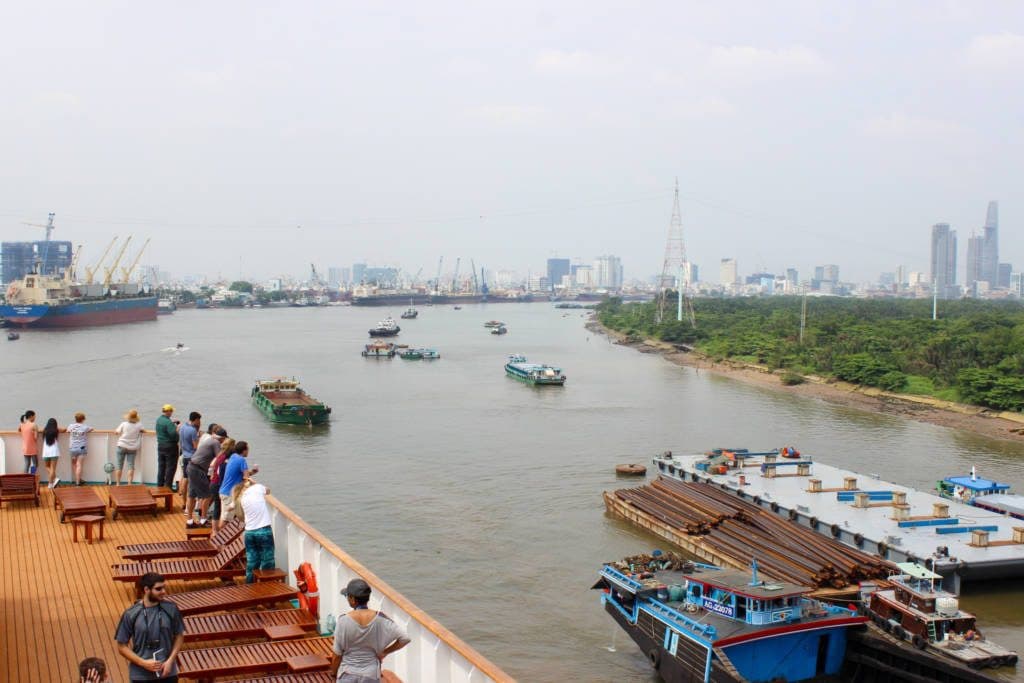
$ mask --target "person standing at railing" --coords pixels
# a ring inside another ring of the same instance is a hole
[[[25,459],[25,473],[35,472],[35,470],[38,466],[38,457],[39,453],[38,442],[38,427],[35,422],[36,412],[32,410],[27,410],[20,418],[20,422],[18,430],[22,438],[23,452]]]
[[[275,565],[275,548],[271,522],[271,514],[266,499],[270,489],[250,478],[246,478],[232,489],[232,500],[234,504],[234,514],[244,520],[244,539],[246,555],[246,583],[253,583],[255,570],[273,569]]]
[[[187,422],[181,425],[178,430],[179,440],[181,451],[181,477],[179,488],[183,501],[188,501],[188,479],[187,470],[190,462],[195,453],[199,439],[199,432],[201,424],[201,414],[196,411],[192,411]]]
[[[174,409],[173,405],[165,404],[162,408],[162,414],[157,418],[155,427],[158,453],[157,472],[157,487],[169,487],[173,484],[175,473],[177,469],[179,452],[179,438],[177,426],[171,419]]]
[[[137,409],[131,409],[125,416],[125,420],[114,430],[118,435],[116,454],[117,463],[115,473],[115,485],[120,486],[122,471],[127,460],[128,483],[133,484],[135,465],[135,457],[141,445],[143,428],[139,422],[139,415]]]
[[[82,471],[83,459],[87,454],[87,434],[95,429],[85,424],[85,413],[77,412],[74,416],[75,421],[63,430],[70,434],[70,453],[72,465],[72,478],[76,486],[82,486]]]
[[[42,458],[48,474],[48,488],[52,489],[56,488],[60,481],[57,475],[57,468],[60,455],[60,449],[58,441],[60,430],[57,422],[55,418],[49,418],[43,430],[43,443]]]
[[[364,580],[357,578],[351,580],[341,594],[347,597],[351,611],[337,621],[330,671],[339,683],[376,683],[382,680],[382,662],[386,656],[403,648],[411,642],[405,629],[381,612],[369,610],[368,603],[372,590]]]

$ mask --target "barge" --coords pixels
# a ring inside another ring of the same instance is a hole
[[[310,395],[301,388],[299,382],[293,379],[279,378],[257,380],[251,392],[252,403],[272,422],[288,424],[322,424],[329,420],[332,409]]]
[[[1012,517],[882,480],[873,474],[867,476],[814,461],[811,456],[783,457],[779,449],[757,452],[739,448],[689,455],[672,455],[669,451],[652,459],[660,475],[684,481],[704,481],[747,501],[853,547],[868,550],[894,562],[916,562],[941,575],[945,589],[958,595],[962,583],[1024,577],[1024,525]]]
[[[559,367],[543,364],[529,363],[524,355],[510,355],[505,365],[507,375],[523,382],[537,386],[563,386],[567,378]]]
[[[844,663],[848,631],[862,626],[868,619],[852,610],[808,598],[811,588],[780,582],[766,582],[758,578],[756,559],[748,573],[691,563],[679,569],[662,569],[656,557],[653,571],[632,571],[635,565],[605,565],[594,588],[602,590],[601,604],[646,655],[653,668],[666,683],[757,681],[784,680],[794,683],[838,675]]]

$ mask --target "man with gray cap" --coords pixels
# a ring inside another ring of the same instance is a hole
[[[357,578],[351,580],[341,594],[346,596],[352,610],[338,620],[334,636],[333,655],[330,670],[339,683],[378,683],[382,678],[382,661],[388,655],[406,646],[410,641],[405,629],[381,612],[367,609],[372,589],[364,580]]]
[[[212,494],[208,470],[220,448],[221,443],[227,436],[226,430],[220,425],[214,423],[209,426],[208,434],[201,439],[191,460],[187,471],[189,480],[188,487],[189,499],[186,510],[188,517],[186,525],[190,527],[194,524],[191,514],[197,502],[200,509],[199,526],[205,526],[209,524],[207,516]]]

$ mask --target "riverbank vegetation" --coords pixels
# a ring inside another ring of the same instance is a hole
[[[949,301],[939,302],[939,320],[931,320],[931,300],[808,298],[806,324],[801,341],[801,297],[790,297],[694,299],[697,327],[675,320],[675,298],[670,296],[666,322],[657,323],[657,302],[626,303],[614,298],[601,303],[596,312],[601,323],[636,340],[650,338],[690,346],[714,360],[733,359],[759,364],[779,371],[788,384],[799,383],[798,376],[815,374],[890,391],[925,395],[1002,410],[1024,411],[1024,306],[1017,302]]]

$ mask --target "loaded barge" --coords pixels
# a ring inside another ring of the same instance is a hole
[[[406,683],[512,683],[512,678],[272,496],[268,496],[279,577],[264,583],[223,587],[220,580],[169,580],[168,598],[176,601],[185,616],[186,643],[178,662],[184,680],[263,680],[266,675],[281,675],[280,680],[327,681],[331,630],[336,619],[350,609],[340,591],[352,578],[363,578],[373,588],[369,608],[382,611],[407,628],[411,645],[385,658],[382,666]],[[0,530],[6,540],[0,559],[0,604],[0,680],[27,683],[79,680],[78,662],[91,655],[106,661],[112,680],[128,680],[127,662],[118,652],[112,636],[122,612],[134,601],[134,587],[112,579],[110,565],[126,562],[118,545],[185,540],[178,498],[173,495],[169,511],[114,519],[104,511],[94,516],[105,521],[102,540],[73,542],[72,523],[60,524],[54,492],[37,483],[38,505],[31,500],[12,500],[3,495]],[[103,466],[114,454],[118,435],[110,430],[90,432],[83,475],[92,485],[56,488],[94,496],[104,510],[109,492]],[[0,433],[0,475],[22,473],[23,465],[20,434],[5,430]],[[153,432],[145,432],[137,463],[142,482],[151,485],[156,477],[156,444]],[[262,620],[280,625],[247,631],[248,644],[226,641],[232,634],[202,635],[230,621],[250,623]],[[319,610],[295,608],[294,601],[308,596],[300,590],[296,569],[307,579],[313,571],[319,587]],[[243,594],[249,605],[263,604],[263,608],[220,613],[209,608],[229,594]],[[61,459],[58,475],[70,481],[65,458]],[[212,666],[229,667],[231,673],[211,673]],[[60,434],[61,450],[67,453],[68,435]],[[42,650],[32,644],[47,643]]]
[[[1024,577],[1024,524],[1009,516],[911,488],[820,463],[789,448],[757,452],[741,449],[718,449],[708,453],[674,456],[669,452],[652,459],[660,474],[677,480],[709,483],[726,492],[846,544],[875,553],[894,562],[916,562],[943,576],[942,588],[957,595],[963,582]]]

